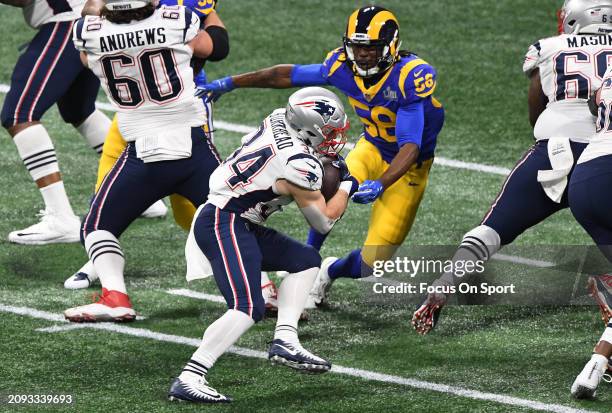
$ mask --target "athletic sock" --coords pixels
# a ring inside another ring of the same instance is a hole
[[[68,217],[73,217],[75,216],[66,193],[63,181],[59,181],[39,189],[45,204],[45,209],[47,212]]]
[[[86,139],[88,143],[97,153],[101,153],[104,142],[111,125],[111,120],[102,112],[96,109],[86,120],[76,127],[77,131]]]
[[[185,366],[178,378],[183,381],[188,380],[192,378],[198,378],[205,377],[208,371],[208,367],[197,361],[193,359],[190,359]]]
[[[335,261],[328,269],[328,274],[331,279],[342,278],[342,277],[355,279],[362,278],[362,270],[364,265],[366,265],[361,258],[361,249],[355,249],[346,256]]]
[[[41,124],[36,124],[21,131],[13,137],[13,141],[17,148],[19,154],[34,181],[51,174],[59,172],[59,166],[57,160],[56,153],[52,141],[45,128]]]
[[[97,230],[88,234],[85,240],[85,247],[89,257],[92,262],[100,280],[102,287],[108,290],[118,291],[127,294],[123,273],[125,262],[123,253],[120,245],[117,239],[112,233],[102,230]]]
[[[204,333],[202,341],[199,347],[192,355],[191,360],[195,361],[207,369],[211,368],[219,357],[231,346],[255,323],[253,319],[243,312],[236,310],[230,309],[223,315],[209,326]]]
[[[325,234],[321,234],[315,230],[311,228],[309,231],[307,241],[307,245],[313,246],[316,250],[320,250],[329,233]]]
[[[283,339],[287,341],[293,341],[297,340],[297,329],[299,319],[303,311],[310,291],[320,268],[314,267],[297,273],[288,274],[283,280],[279,288],[278,295],[278,310],[277,321],[274,338]]]

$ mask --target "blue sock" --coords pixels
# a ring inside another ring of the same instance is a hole
[[[362,278],[362,266],[366,266],[361,257],[361,249],[355,249],[346,256],[337,260],[329,267],[328,272],[329,277],[333,279],[340,278],[351,278],[355,279]],[[365,273],[364,276],[368,276]]]
[[[327,237],[328,234],[321,234],[311,228],[309,231],[307,241],[307,245],[314,247],[318,252]]]

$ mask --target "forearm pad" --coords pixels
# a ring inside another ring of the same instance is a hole
[[[218,61],[222,60],[228,56],[230,50],[229,43],[229,37],[226,29],[222,27],[218,26],[210,26],[204,29],[211,37],[213,44],[213,50],[210,56],[208,56],[206,60],[214,61]]]

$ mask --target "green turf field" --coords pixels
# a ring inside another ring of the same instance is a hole
[[[602,382],[597,402],[576,402],[569,397],[569,386],[586,361],[603,328],[595,307],[448,307],[439,326],[432,334],[420,338],[409,325],[411,308],[375,305],[364,299],[363,290],[371,285],[342,280],[333,287],[328,308],[310,312],[310,320],[301,326],[302,343],[342,367],[323,376],[309,376],[271,365],[260,358],[272,336],[274,320],[263,320],[238,342],[239,349],[219,361],[209,376],[213,385],[236,398],[230,406],[214,407],[169,404],[164,397],[170,383],[193,351],[206,326],[224,312],[222,304],[168,293],[170,289],[186,289],[219,295],[213,280],[186,285],[183,249],[186,236],[169,217],[162,220],[137,220],[121,238],[127,261],[126,281],[133,302],[143,320],[118,327],[85,326],[69,330],[59,317],[64,308],[89,302],[92,291],[64,291],[62,282],[85,262],[87,256],[80,244],[24,247],[5,242],[8,232],[31,224],[43,203],[5,130],[0,131],[0,331],[0,411],[44,411],[50,407],[6,405],[7,394],[71,394],[76,402],[65,410],[83,412],[210,411],[245,412],[351,412],[358,411],[441,412],[578,411],[612,412],[612,387]],[[446,124],[439,138],[437,157],[509,168],[533,142],[527,115],[527,81],[521,71],[524,52],[533,41],[556,33],[555,11],[561,0],[391,0],[378,3],[392,9],[400,19],[403,48],[412,50],[437,68],[439,80],[436,95],[446,108]],[[231,35],[231,57],[207,66],[210,79],[280,63],[320,63],[328,51],[340,45],[347,15],[364,1],[286,0],[222,0],[218,10]],[[503,175],[434,164],[426,194],[406,246],[457,244],[466,231],[477,225],[503,181]],[[66,186],[76,213],[85,215],[95,180],[97,157],[72,127],[63,124],[55,108],[43,120],[55,142]],[[254,126],[273,109],[284,105],[290,91],[238,90],[220,99],[215,109],[216,119],[242,125]],[[554,260],[539,253],[538,245],[588,244],[592,242],[567,210],[523,234],[517,242],[531,259]],[[0,5],[0,85],[8,85],[18,46],[28,41],[34,32],[26,27],[19,10]],[[322,249],[322,256],[343,255],[363,242],[370,208],[353,203]],[[295,207],[270,219],[270,225],[304,240],[307,228]],[[225,156],[238,144],[241,134],[220,129],[216,133],[217,146]],[[351,114],[353,139],[357,137],[359,120]]]

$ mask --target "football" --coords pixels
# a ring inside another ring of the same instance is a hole
[[[334,164],[335,158],[326,156],[321,159],[323,167],[324,174],[321,189],[321,191],[326,201],[332,198],[336,193],[340,185],[340,171],[338,167]]]

